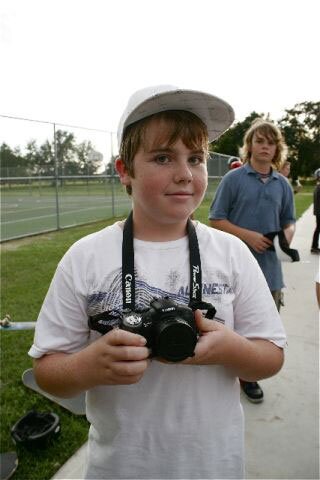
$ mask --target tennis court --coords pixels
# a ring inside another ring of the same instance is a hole
[[[130,207],[130,200],[125,192],[119,185],[108,182],[95,183],[91,182],[68,184],[58,187],[32,183],[28,185],[7,187],[1,189],[1,240],[3,241],[52,230],[83,224],[126,214]]]
[[[121,185],[118,178],[102,178],[98,180],[94,178],[81,179],[69,177],[61,180],[61,184],[57,187],[53,176],[51,180],[35,179],[29,180],[24,183],[5,184],[1,186],[1,242],[45,232],[125,215],[129,212],[131,205],[130,199]],[[212,198],[221,177],[209,177],[209,183],[206,196]]]

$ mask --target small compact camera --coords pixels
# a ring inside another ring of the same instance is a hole
[[[176,303],[167,297],[164,298],[151,300],[149,308],[139,312],[125,310],[122,315],[118,324],[119,328],[128,331],[141,335],[146,338],[147,342],[146,346],[151,349],[151,355],[160,357],[171,362],[178,362],[194,355],[194,350],[199,336],[199,332],[196,326],[193,310],[185,305]],[[112,328],[107,326],[109,318],[107,312],[105,317],[103,313],[89,318],[89,326],[101,333],[106,333]]]

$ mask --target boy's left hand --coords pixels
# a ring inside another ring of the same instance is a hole
[[[222,324],[216,321],[205,318],[200,310],[196,310],[195,315],[195,319],[198,330],[201,332],[194,352],[194,356],[188,358],[180,363],[201,365],[210,364],[219,364],[223,363],[224,354],[228,349],[232,340],[232,336],[233,332]]]
[[[197,310],[195,313],[195,319],[198,330],[201,332],[194,352],[194,356],[186,359],[179,363],[187,365],[222,365],[232,369],[234,375],[251,382],[270,377],[279,371],[284,361],[284,356],[283,349],[274,344],[270,341],[258,338],[249,339],[238,334],[226,326],[214,320],[210,320],[203,317],[201,311]],[[170,363],[161,359],[157,359],[164,363]]]
[[[228,348],[232,348],[232,338],[233,332],[222,324],[214,320],[205,318],[200,310],[195,310],[195,320],[198,329],[201,333],[195,348],[194,355],[195,356],[189,357],[181,362],[183,364],[203,365],[212,364],[222,364]],[[156,359],[162,363],[173,363],[158,357]]]

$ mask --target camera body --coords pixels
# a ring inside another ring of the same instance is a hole
[[[118,313],[110,311],[106,311],[89,317],[88,322],[90,329],[97,331],[102,334],[106,334],[111,330],[116,327],[145,337],[147,341],[146,345],[151,351],[151,356],[157,356],[172,362],[178,362],[194,355],[194,350],[199,336],[194,317],[194,309],[182,304],[179,304],[166,297],[159,299],[153,299],[150,303],[150,307],[140,311],[124,310],[120,318]]]
[[[146,338],[147,342],[146,346],[151,349],[151,355],[160,357],[171,362],[178,362],[194,355],[194,350],[198,339],[199,333],[196,327],[193,310],[185,305],[177,303],[167,297],[160,299],[155,299],[150,302],[150,308],[140,312],[124,311],[120,323],[119,327],[124,330],[139,334]]]

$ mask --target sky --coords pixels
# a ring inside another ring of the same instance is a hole
[[[274,120],[280,119],[287,109],[302,101],[320,101],[319,32],[320,0],[196,0],[37,0],[1,0],[0,7],[0,114],[63,124],[81,126],[115,132],[120,117],[130,95],[137,89],[156,84],[173,84],[181,87],[205,91],[225,99],[235,109],[236,121],[241,121],[253,111],[268,114]],[[18,144],[31,135],[40,137],[53,129],[51,125],[11,120],[0,117],[0,143]],[[104,133],[92,134],[100,149],[99,144],[108,142]],[[77,133],[81,137],[82,131],[78,128]]]

